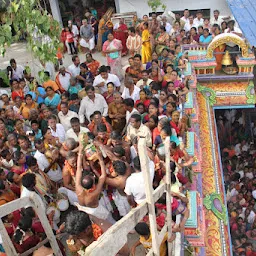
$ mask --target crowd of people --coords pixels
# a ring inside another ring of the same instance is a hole
[[[82,255],[86,247],[96,240],[112,225],[145,199],[145,185],[138,150],[138,142],[142,137],[146,142],[151,180],[153,188],[157,188],[166,179],[164,140],[170,136],[171,171],[172,193],[173,235],[170,241],[175,240],[175,233],[184,231],[185,223],[189,216],[188,203],[185,193],[191,182],[183,173],[182,168],[192,165],[193,159],[186,152],[183,141],[188,129],[188,118],[182,110],[189,88],[191,70],[186,53],[182,52],[181,45],[187,43],[209,43],[211,38],[222,31],[238,33],[232,26],[233,20],[227,24],[219,18],[219,11],[214,11],[214,20],[203,19],[202,12],[198,10],[196,18],[190,16],[188,10],[184,10],[184,16],[176,15],[173,24],[168,23],[163,16],[160,23],[154,13],[150,21],[145,14],[141,23],[135,17],[129,30],[122,19],[114,26],[105,16],[97,23],[97,14],[93,9],[87,11],[80,27],[69,21],[67,27],[62,30],[61,39],[72,56],[73,64],[66,68],[61,66],[55,77],[46,70],[42,85],[33,77],[29,71],[11,59],[8,69],[10,79],[11,95],[6,91],[1,92],[0,141],[0,206],[16,199],[32,195],[39,200],[53,230],[57,233],[66,232],[69,236],[65,244],[74,255]],[[24,208],[4,217],[4,224],[17,252],[22,253],[45,239],[44,228],[32,208]],[[147,215],[134,229],[141,237],[131,249],[126,245],[119,251],[119,255],[136,255],[136,247],[142,244],[146,250],[152,248],[152,238],[149,227],[149,219]],[[166,221],[166,204],[164,194],[156,204],[157,227],[160,231]],[[103,65],[92,57],[96,46],[106,55],[107,65]],[[48,255],[51,250],[50,245],[45,245],[33,253],[33,255]],[[130,54],[128,66],[122,68],[121,57]],[[161,245],[161,256],[166,254],[166,236]],[[85,53],[83,61],[76,55],[79,50]],[[65,222],[61,221],[62,212],[68,212]],[[180,223],[176,224],[175,218],[178,214],[182,216]],[[63,245],[59,242],[61,250]]]
[[[221,149],[223,172],[225,183],[225,187],[227,195],[227,206],[229,218],[229,223],[232,241],[233,255],[240,256],[249,256],[256,255],[256,217],[255,213],[256,185],[255,173],[256,167],[256,155],[255,138],[251,131],[246,129],[246,113],[242,110],[232,110],[219,111],[217,114],[217,122],[218,132]],[[254,129],[254,123],[250,124]]]

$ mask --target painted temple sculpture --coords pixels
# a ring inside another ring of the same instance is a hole
[[[242,107],[253,108],[255,103],[255,94],[253,82],[253,67],[256,63],[255,58],[249,47],[243,39],[234,34],[222,34],[215,37],[208,46],[190,45],[185,45],[182,50],[188,50],[188,57],[192,67],[192,77],[190,83],[190,88],[185,105],[185,112],[190,118],[191,127],[186,135],[186,147],[188,154],[194,157],[194,162],[192,166],[193,173],[191,191],[187,193],[190,200],[189,204],[190,216],[186,224],[185,234],[185,238],[193,249],[196,255],[226,256],[232,255],[231,240],[228,223],[228,217],[226,207],[226,201],[223,181],[221,161],[218,146],[218,139],[215,120],[214,109],[229,107]],[[239,46],[240,51],[235,53],[229,52],[225,50],[226,43],[232,43]]]

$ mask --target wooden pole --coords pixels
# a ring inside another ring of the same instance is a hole
[[[158,256],[160,255],[159,250],[158,236],[156,220],[155,209],[153,195],[153,191],[152,182],[150,177],[149,160],[147,153],[146,142],[145,138],[140,138],[138,142],[138,148],[141,167],[141,171],[142,171],[145,183],[145,187],[146,199],[148,206],[149,216],[150,226],[150,230],[152,237],[152,247],[154,254],[154,255]]]
[[[170,137],[168,136],[165,140],[164,145],[165,143],[165,155],[166,173],[166,197],[167,215],[167,223],[168,239],[170,239],[172,235],[172,218],[171,199],[171,181],[170,162]],[[171,256],[172,254],[172,243],[169,243],[168,241],[168,256]]]

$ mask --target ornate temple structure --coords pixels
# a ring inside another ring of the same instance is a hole
[[[255,108],[255,94],[253,80],[253,68],[256,63],[254,55],[244,40],[238,36],[233,34],[222,34],[215,37],[208,46],[190,45],[184,45],[183,51],[188,50],[188,56],[189,60],[192,65],[193,74],[190,82],[190,91],[187,96],[187,100],[185,104],[185,112],[190,118],[191,127],[187,135],[187,150],[188,154],[194,156],[193,173],[193,182],[191,190],[189,193],[190,203],[189,207],[190,211],[190,217],[186,223],[185,238],[196,255],[227,256],[232,255],[231,240],[229,228],[224,185],[215,117],[214,109],[237,108]],[[241,51],[237,53],[235,63],[231,60],[230,53],[224,50],[226,43],[232,43],[239,46]]]

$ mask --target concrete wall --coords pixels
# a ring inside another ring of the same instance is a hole
[[[178,1],[174,0],[162,0],[162,3],[166,5],[167,6],[167,10],[174,11],[180,11],[185,9],[186,8],[190,10],[207,9],[211,9],[211,15],[213,15],[213,10],[217,9],[220,11],[220,15],[222,16],[231,15],[231,12],[226,1],[227,0],[182,0]],[[138,17],[141,18],[145,14],[149,14],[152,10],[148,7],[147,0],[116,0],[119,1],[120,13],[128,12],[137,11]],[[164,11],[160,9],[156,11]]]

